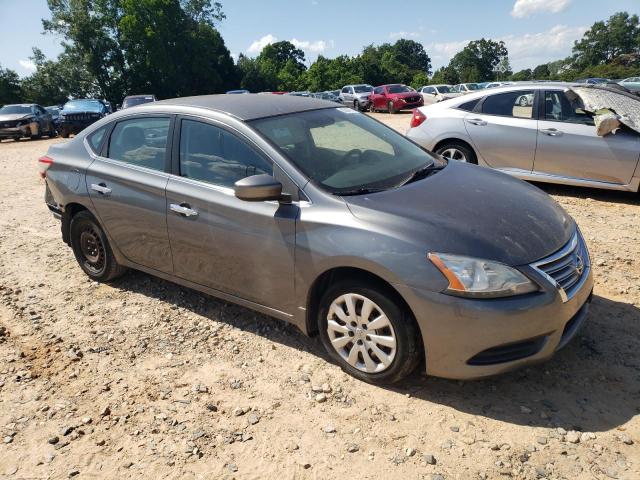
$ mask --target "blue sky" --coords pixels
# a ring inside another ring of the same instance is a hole
[[[398,2],[387,0],[352,1],[338,0],[221,0],[227,17],[219,26],[228,48],[235,57],[240,53],[255,55],[267,43],[278,40],[290,40],[304,50],[308,59],[313,60],[319,54],[332,57],[342,54],[356,55],[366,44],[392,42],[401,37],[413,39],[423,44],[435,67],[443,65],[469,41],[483,37],[506,41],[514,71],[567,56],[574,42],[595,21],[605,19],[617,11],[640,13],[640,0],[435,0],[405,0]],[[28,59],[33,45],[41,48],[46,55],[53,57],[61,51],[60,38],[50,35],[42,35],[41,19],[49,16],[46,0],[0,0],[0,66],[16,70],[21,76],[29,75],[33,68]]]

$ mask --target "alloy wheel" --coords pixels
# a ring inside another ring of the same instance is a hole
[[[440,154],[443,157],[449,160],[454,160],[464,162],[468,161],[464,153],[458,149],[453,147],[450,147],[443,150]]]
[[[378,373],[384,371],[392,364],[397,352],[397,341],[395,332],[389,319],[379,306],[363,295],[352,293],[348,293],[340,296],[331,303],[327,316],[327,331],[331,344],[338,354],[350,365],[360,371],[367,373]]]

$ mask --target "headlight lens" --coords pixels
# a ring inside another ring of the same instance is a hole
[[[481,259],[441,253],[429,253],[428,258],[438,268],[449,281],[449,285],[445,292],[454,295],[469,297],[481,297],[490,298],[514,296],[539,290],[538,286],[516,269],[500,263]]]

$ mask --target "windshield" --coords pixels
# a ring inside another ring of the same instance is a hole
[[[285,115],[251,121],[252,126],[269,140],[299,168],[313,182],[334,194],[354,194],[387,189],[399,186],[418,169],[432,165],[436,162],[434,157],[395,131],[372,119],[368,116],[347,108],[332,108]]]
[[[17,105],[8,105],[1,108],[0,109],[0,114],[27,114],[31,113],[31,107],[29,106]]]
[[[146,103],[153,102],[154,100],[152,96],[144,96],[146,97],[142,97],[126,98],[123,102],[123,108],[126,108]]]
[[[451,93],[451,88],[448,86],[439,86],[434,88],[440,93]]]
[[[355,86],[354,89],[355,93],[373,92],[373,88],[372,86],[364,85],[358,85],[360,86]]]
[[[105,109],[104,105],[100,102],[96,100],[74,100],[66,103],[63,108],[64,112],[71,111],[94,112],[101,112]]]
[[[412,92],[413,91],[411,88],[404,85],[393,85],[388,87],[388,92],[393,94],[398,93]]]
[[[467,83],[469,84],[465,84],[468,90],[479,90],[480,88],[481,87],[477,84],[473,83]]]

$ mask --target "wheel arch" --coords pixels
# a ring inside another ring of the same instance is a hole
[[[91,212],[87,207],[79,203],[72,202],[66,205],[63,212],[61,225],[62,235],[63,240],[67,245],[71,245],[70,236],[70,226],[72,218],[80,211],[87,211]]]
[[[319,304],[322,296],[329,286],[336,282],[340,281],[347,278],[369,284],[379,288],[387,293],[403,307],[408,312],[418,328],[420,330],[412,310],[407,302],[395,287],[391,283],[380,276],[362,268],[341,266],[328,269],[316,277],[308,291],[306,305],[306,331],[309,336],[314,336],[318,334],[317,319]]]

